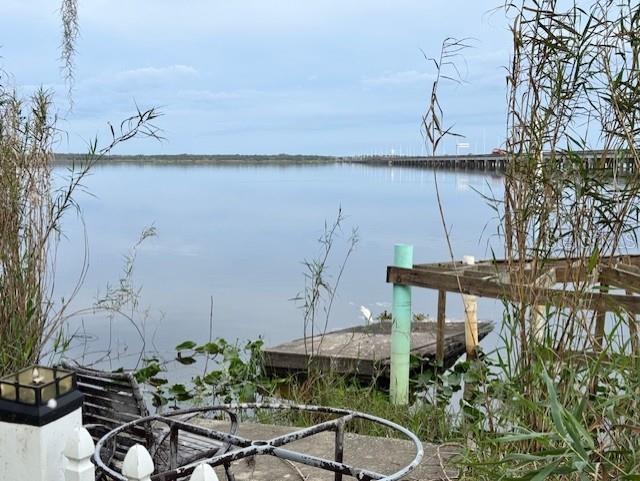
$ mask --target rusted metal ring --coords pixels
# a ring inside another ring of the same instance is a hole
[[[224,443],[220,453],[168,471],[154,475],[151,479],[167,481],[187,477],[197,465],[203,462],[213,467],[222,465],[228,467],[231,462],[251,456],[260,455],[269,455],[336,473],[336,479],[341,479],[342,475],[352,476],[361,481],[375,480],[386,481],[395,481],[405,476],[418,466],[423,456],[423,446],[417,436],[409,430],[389,420],[368,414],[345,409],[318,406],[281,403],[232,403],[220,405],[179,410],[163,415],[157,415],[141,418],[110,431],[98,441],[93,459],[98,468],[111,478],[118,481],[128,481],[125,477],[108,466],[100,457],[103,446],[119,434],[136,425],[157,422],[164,423],[173,428],[208,437]],[[342,462],[344,425],[355,419],[359,419],[382,425],[399,432],[413,442],[416,452],[413,460],[401,469],[392,474],[387,475],[351,466]],[[259,409],[282,410],[291,410],[338,415],[337,418],[267,440],[251,440],[236,435],[235,411],[257,410]],[[336,460],[330,460],[288,450],[282,447],[290,443],[325,431],[332,431],[336,433]],[[173,418],[187,414],[213,412],[222,411],[230,415],[232,420],[232,429],[227,433],[189,424]]]

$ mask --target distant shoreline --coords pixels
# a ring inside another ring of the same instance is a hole
[[[283,154],[261,155],[227,154],[179,154],[177,155],[112,155],[103,157],[95,162],[100,166],[134,165],[143,166],[209,166],[213,165],[224,166],[287,166],[353,164],[415,168],[504,173],[506,156],[497,154],[418,156],[384,155],[356,156],[339,156]],[[85,163],[88,157],[84,154],[76,154],[60,153],[55,155],[53,164],[60,166]],[[590,152],[592,157],[598,151]]]
[[[140,164],[163,165],[183,165],[244,164],[248,165],[269,164],[309,164],[332,163],[347,161],[347,157],[341,157],[314,155],[290,155],[286,154],[264,155],[242,155],[238,154],[224,155],[212,155],[178,154],[176,155],[111,155],[103,157],[95,163],[102,165],[117,164]],[[79,154],[57,153],[54,159],[53,164],[63,164],[81,163],[87,159],[86,154]]]

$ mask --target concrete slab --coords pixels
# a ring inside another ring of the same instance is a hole
[[[412,442],[400,439],[365,436],[352,433],[345,433],[344,462],[358,468],[366,469],[385,474],[392,474],[407,465],[415,457],[415,449]],[[237,481],[334,481],[334,473],[299,464],[295,464],[270,456],[258,456],[253,458],[241,460],[231,466]],[[453,479],[457,476],[457,468],[450,466],[446,468],[446,476],[441,467],[441,462],[445,467],[456,453],[456,449],[452,447],[443,447],[439,453],[436,445],[423,443],[425,454],[421,464],[411,473],[402,479],[417,481]],[[333,460],[334,454],[334,435],[330,432],[325,432],[288,444],[285,448]],[[239,427],[238,435],[254,440],[264,440],[294,431],[297,428],[262,424],[242,423]],[[226,431],[228,423],[199,418],[198,423],[211,428]],[[224,470],[216,469],[220,480],[226,480]],[[345,480],[354,479],[344,475]]]

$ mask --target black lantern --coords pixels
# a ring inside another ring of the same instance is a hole
[[[48,367],[36,365],[0,379],[0,421],[41,426],[59,418],[76,409],[82,405],[82,395],[77,389],[76,373],[55,367]]]

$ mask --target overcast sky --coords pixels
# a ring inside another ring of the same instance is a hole
[[[309,153],[347,155],[377,152],[420,153],[423,145],[419,120],[426,107],[434,71],[420,51],[436,55],[445,36],[474,37],[476,47],[466,53],[465,85],[446,85],[441,94],[447,124],[455,123],[457,131],[466,135],[471,151],[480,152],[500,145],[504,137],[505,99],[505,72],[510,50],[508,23],[502,12],[490,13],[500,0],[191,0],[79,0],[80,37],[77,48],[74,110],[69,112],[59,65],[60,23],[57,0],[1,0],[0,5],[0,67],[11,74],[10,83],[25,94],[42,85],[55,91],[61,120],[59,126],[67,133],[56,150],[81,152],[95,135],[106,141],[106,121],[117,122],[134,111],[136,103],[142,107],[159,106],[164,114],[158,122],[166,142],[136,141],[119,148],[118,153]],[[446,142],[444,152],[454,153],[456,140]]]

